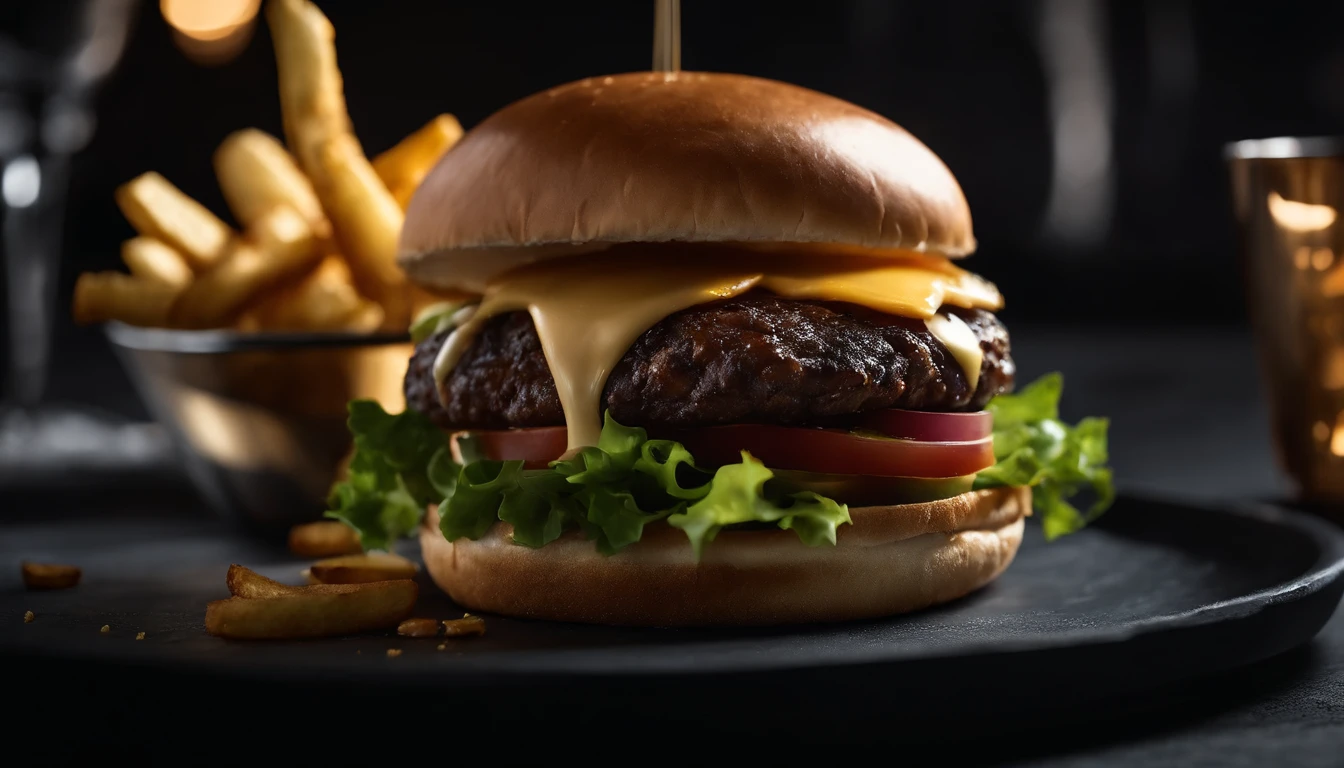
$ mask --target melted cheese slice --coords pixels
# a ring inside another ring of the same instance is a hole
[[[819,259],[708,250],[702,253],[688,251],[658,259],[644,259],[632,270],[631,256],[615,253],[543,262],[508,272],[489,285],[477,310],[448,337],[435,362],[434,372],[441,398],[449,375],[485,322],[497,314],[525,310],[531,315],[555,382],[567,425],[570,450],[596,443],[601,429],[600,400],[609,374],[639,336],[667,316],[690,307],[761,288],[788,298],[850,302],[889,314],[925,320],[933,334],[950,349],[974,388],[980,371],[979,347],[973,332],[957,317],[936,313],[944,304],[964,308],[999,309],[1003,301],[994,285],[939,258],[915,255],[899,259],[832,258],[818,264]]]

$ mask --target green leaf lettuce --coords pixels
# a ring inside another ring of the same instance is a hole
[[[1063,386],[1062,375],[1052,372],[1013,395],[999,395],[986,407],[994,416],[993,437],[996,464],[977,475],[974,487],[1029,486],[1033,487],[1033,508],[1041,518],[1044,533],[1048,541],[1076,531],[1095,519],[1109,507],[1115,495],[1111,470],[1107,466],[1107,419],[1087,417],[1072,427],[1059,420],[1058,405]],[[1085,490],[1090,491],[1093,501],[1085,510],[1078,509],[1067,499]]]

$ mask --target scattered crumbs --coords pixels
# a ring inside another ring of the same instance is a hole
[[[141,631],[136,634],[135,640],[144,640],[146,635],[145,631]]]
[[[401,649],[389,648],[386,653],[387,657],[392,658],[400,656],[403,652]]]
[[[105,624],[99,629],[100,633],[106,634],[110,633],[110,625]]]
[[[437,646],[437,650],[441,651],[445,650],[447,646],[446,643],[441,643]]]
[[[24,623],[32,623],[35,619],[35,614],[30,610],[25,612],[23,617]]]

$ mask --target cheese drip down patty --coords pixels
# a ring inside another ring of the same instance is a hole
[[[824,261],[800,255],[700,248],[665,251],[632,265],[631,254],[617,252],[526,266],[503,276],[490,286],[472,317],[442,340],[432,367],[435,390],[450,427],[477,427],[480,419],[457,420],[452,413],[456,393],[455,373],[486,327],[498,316],[521,311],[529,314],[569,436],[569,448],[596,443],[603,409],[609,405],[608,380],[638,340],[673,314],[757,291],[775,295],[778,301],[843,303],[867,310],[885,320],[924,320],[923,329],[936,340],[923,345],[913,358],[949,355],[954,366],[920,366],[921,371],[935,374],[934,390],[960,384],[965,402],[959,405],[955,396],[939,410],[973,404],[985,355],[971,329],[952,310],[996,309],[1003,301],[993,285],[941,258],[919,255],[882,259],[833,257]],[[758,372],[769,382],[769,366],[778,361],[804,374],[808,367],[827,368],[831,352],[824,346],[810,350],[810,361],[790,352],[777,361],[762,359]],[[760,331],[770,338],[788,334],[781,324],[761,316]],[[760,418],[782,424],[801,420],[770,418],[768,403],[764,413],[747,413],[735,422]],[[775,394],[786,401],[810,388],[781,386]],[[872,371],[856,370],[860,389],[876,385]],[[713,387],[714,376],[705,376],[690,392]],[[641,419],[630,423],[685,423],[683,419]],[[808,416],[840,416],[824,406]],[[541,426],[508,419],[502,426]],[[904,391],[907,382],[898,374],[895,389]],[[705,354],[717,335],[709,328],[709,344],[702,344]],[[650,400],[669,393],[645,392]],[[703,423],[728,423],[720,420],[691,419]],[[818,393],[826,401],[838,398]],[[868,356],[882,356],[875,348]]]

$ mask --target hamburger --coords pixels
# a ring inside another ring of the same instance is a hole
[[[838,621],[911,611],[964,596],[994,580],[1012,562],[1034,509],[1050,538],[1079,529],[1111,500],[1104,419],[1059,422],[1060,378],[1050,375],[1017,392],[1008,332],[996,314],[1004,302],[995,285],[957,264],[976,249],[969,207],[955,176],[931,150],[892,121],[842,100],[781,82],[736,75],[682,72],[622,74],[565,84],[509,105],[472,129],[429,173],[409,204],[398,260],[413,283],[448,299],[423,311],[411,329],[416,348],[405,378],[406,412],[391,415],[373,402],[352,402],[349,423],[357,447],[348,478],[333,490],[329,514],[357,528],[366,547],[377,549],[418,531],[426,568],[435,583],[466,609],[522,617],[609,624],[674,626]],[[1067,500],[1082,490],[1093,500],[1085,510]]]

